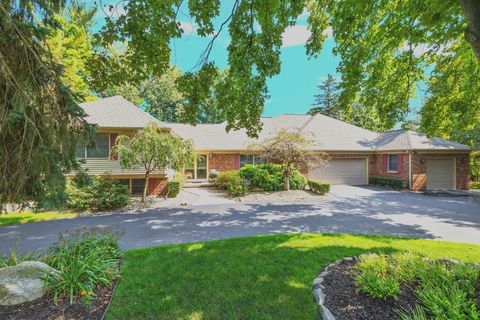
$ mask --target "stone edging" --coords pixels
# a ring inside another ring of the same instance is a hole
[[[326,295],[323,291],[324,287],[323,285],[324,279],[330,272],[330,269],[338,265],[344,261],[356,261],[358,257],[346,257],[332,263],[325,268],[323,270],[313,281],[312,285],[313,289],[313,294],[314,300],[318,307],[322,317],[322,319],[327,320],[336,320],[335,318],[329,310],[324,304],[326,299]]]

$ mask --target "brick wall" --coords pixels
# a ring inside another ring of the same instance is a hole
[[[417,191],[422,191],[426,190],[427,182],[427,159],[438,158],[456,158],[456,188],[462,190],[468,190],[469,186],[470,171],[469,162],[469,153],[455,154],[432,154],[414,153],[412,156],[412,190]]]
[[[373,168],[370,173],[371,175],[375,176],[379,176],[392,178],[403,179],[409,181],[409,158],[408,154],[398,154],[402,156],[402,169],[398,172],[388,172],[386,169],[386,161],[388,161],[386,155],[388,154],[375,154],[373,158],[374,162],[373,164]]]
[[[208,161],[209,165],[209,170],[213,170],[213,169],[221,172],[229,170],[238,170],[239,168],[239,154],[210,154]]]
[[[162,195],[166,194],[167,190],[167,178],[149,178],[147,193],[149,195]]]

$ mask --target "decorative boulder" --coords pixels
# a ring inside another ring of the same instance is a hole
[[[43,296],[44,292],[44,283],[43,279],[47,273],[55,273],[59,272],[44,263],[37,261],[27,261],[11,267],[0,268],[0,305],[14,305],[34,300]]]

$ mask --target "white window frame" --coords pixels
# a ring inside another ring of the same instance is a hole
[[[398,154],[388,154],[387,157],[387,172],[390,173],[398,173]],[[392,156],[396,156],[397,158],[397,167],[395,169],[391,169],[390,166],[390,157]]]

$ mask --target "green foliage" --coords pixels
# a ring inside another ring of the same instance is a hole
[[[56,14],[54,18],[56,25],[49,28],[49,33],[44,44],[51,54],[55,62],[63,66],[61,79],[64,83],[75,95],[77,101],[92,100],[91,90],[87,81],[89,74],[86,65],[88,60],[92,57],[93,53],[92,36],[89,30],[93,25],[93,20],[96,10],[95,6],[89,7],[84,3],[74,0],[69,3],[68,7],[64,10],[63,14]]]
[[[24,254],[22,255],[18,254],[18,241],[15,241],[14,246],[15,247],[8,249],[10,250],[10,254],[0,253],[0,268],[14,266],[25,261],[31,261],[36,260],[38,259],[38,255],[34,253],[30,253]]]
[[[436,59],[432,74],[428,82],[427,98],[420,112],[421,117],[420,128],[429,136],[435,136],[460,142],[475,148],[480,148],[480,98],[478,94],[480,90],[480,65],[467,43],[463,40],[458,40],[450,45],[445,54]]]
[[[402,179],[396,178],[383,177],[375,176],[371,176],[369,179],[371,184],[377,185],[390,187],[392,188],[401,190],[402,189],[408,188],[408,181]]]
[[[368,256],[361,259],[355,266],[355,284],[356,282],[358,292],[366,293],[372,297],[387,300],[385,299],[392,298],[397,301],[400,288],[399,283],[395,277],[395,271],[386,256],[382,255]]]
[[[149,175],[156,170],[167,168],[172,168],[178,170],[184,167],[187,167],[193,163],[194,155],[191,141],[182,139],[163,130],[152,123],[145,128],[137,131],[133,137],[122,135],[117,138],[117,143],[114,148],[114,152],[118,153],[122,168],[129,169],[140,167],[145,170],[145,180],[148,181]],[[142,203],[146,196],[148,184],[146,182],[142,198]]]
[[[290,190],[290,178],[298,168],[307,168],[313,165],[320,166],[324,164],[329,157],[325,152],[314,151],[315,141],[311,139],[304,132],[293,130],[282,129],[258,142],[253,143],[248,146],[249,152],[264,159],[271,159],[271,161],[279,163],[284,181],[284,190]],[[305,181],[301,181],[300,177],[297,176],[294,183],[296,188],[305,188]]]
[[[182,189],[182,188],[186,181],[185,182],[185,178],[182,174],[178,173],[176,177],[172,179],[167,182],[168,192],[168,197],[174,198],[179,194]]]
[[[50,251],[46,259],[46,263],[60,272],[57,274],[50,274],[46,275],[45,280],[47,289],[53,292],[54,301],[56,304],[61,296],[67,296],[71,305],[79,296],[83,301],[88,303],[95,293],[95,289],[100,285],[106,286],[110,285],[112,280],[118,276],[118,260],[120,257],[120,252],[117,235],[108,233],[98,234],[95,232],[87,232],[68,238],[61,238],[57,244]]]
[[[129,201],[129,192],[128,187],[120,184],[117,179],[112,179],[109,174],[103,174],[103,175],[94,177],[94,178],[90,184],[80,186],[73,181],[69,182],[67,186],[68,201],[66,206],[70,209],[83,212],[88,211],[97,212],[115,210],[125,207]]]
[[[218,179],[219,172],[215,170],[210,170],[208,178],[208,182],[215,185],[216,181],[217,177]]]
[[[235,176],[238,175],[238,171],[230,170],[229,171],[225,171],[220,173],[216,179],[215,182],[215,186],[220,189],[225,190],[227,189],[227,184],[230,180],[234,179]]]
[[[4,203],[21,203],[32,200],[40,201],[43,207],[62,207],[66,203],[63,185],[65,181],[64,173],[71,170],[76,166],[75,155],[75,148],[78,137],[89,127],[84,120],[84,111],[76,104],[74,95],[64,84],[61,79],[62,71],[48,51],[43,49],[43,45],[48,33],[55,25],[51,18],[61,7],[61,1],[0,1],[0,50],[1,54],[0,65],[0,145],[0,205]]]
[[[233,197],[237,197],[244,196],[248,189],[247,188],[244,181],[240,176],[239,172],[238,171],[233,175],[231,175],[227,183],[226,184],[226,188],[229,195]]]
[[[471,179],[474,181],[480,182],[480,151],[475,151],[471,153],[470,161]]]
[[[310,190],[313,192],[323,195],[329,192],[330,190],[330,184],[326,183],[316,180],[310,180],[310,178],[307,182]]]
[[[471,181],[470,184],[470,188],[473,189],[480,189],[480,181]]]
[[[401,284],[412,286],[418,298],[421,302],[421,307],[415,310],[413,319],[424,319],[426,313],[437,319],[476,319],[480,316],[475,304],[477,283],[480,272],[480,266],[472,264],[457,264],[442,260],[436,261],[428,260],[420,255],[412,253],[395,253],[390,256],[382,255],[370,255],[362,257],[355,267],[355,279],[359,292],[364,292],[375,298],[380,298],[384,299],[388,297],[397,298]],[[404,312],[400,314],[402,319],[408,319]]]
[[[278,164],[264,163],[265,164],[254,165],[246,165],[240,169],[239,173],[241,178],[246,181],[248,181],[248,187],[251,189],[261,189],[265,191],[276,191],[285,190],[284,176],[282,166]],[[291,173],[289,179],[290,189],[295,190],[302,190],[305,188],[306,182],[305,178],[298,170],[294,169]]]

